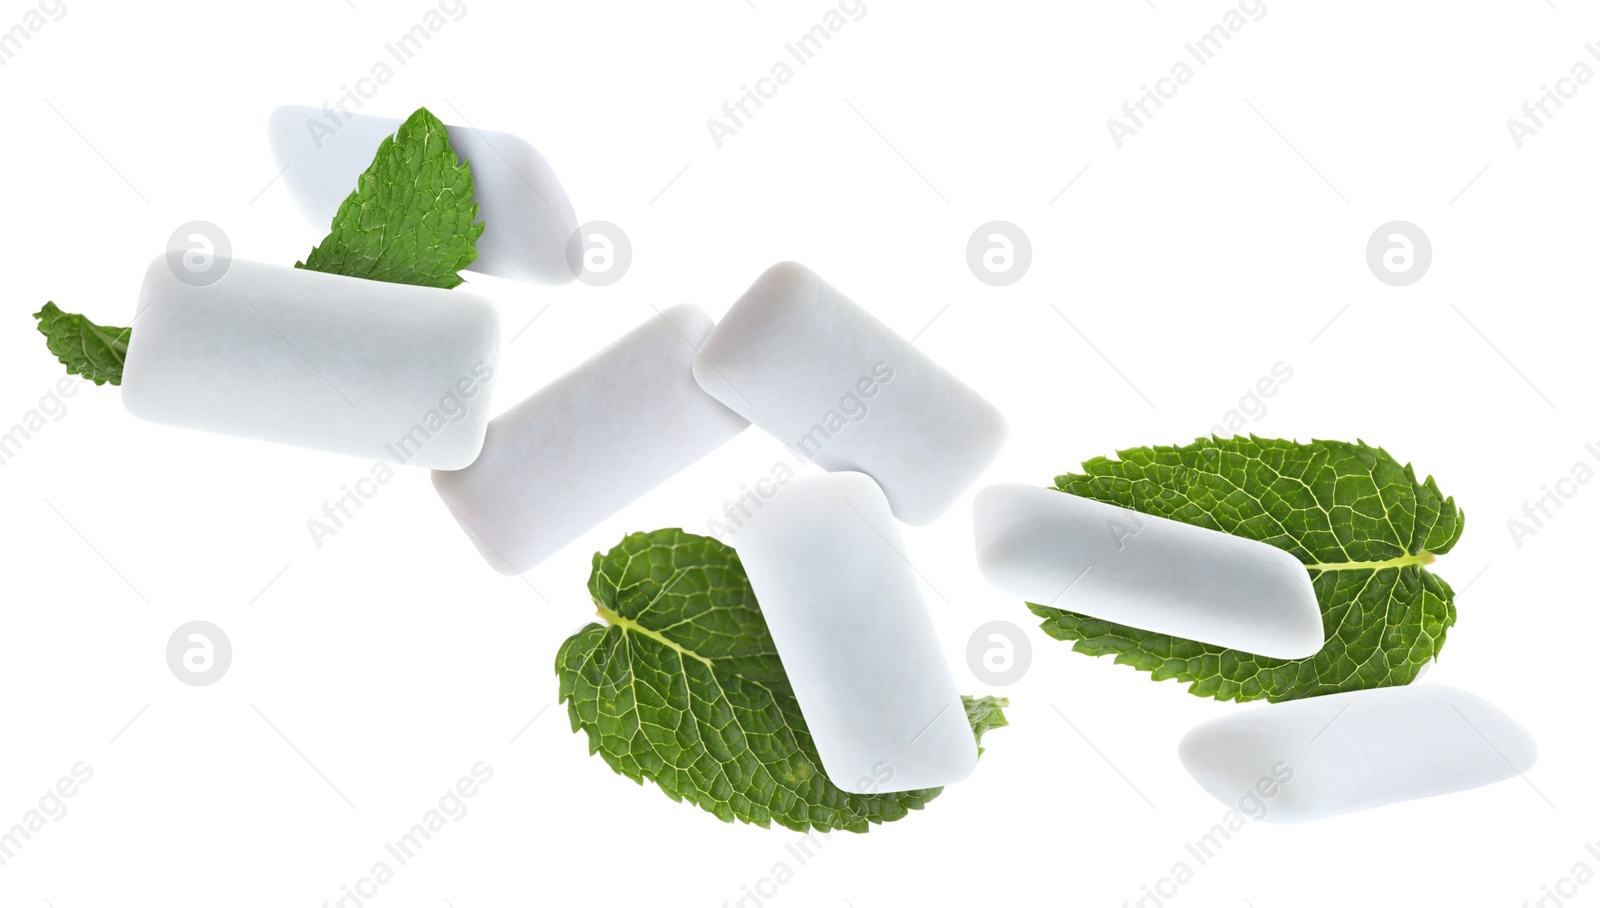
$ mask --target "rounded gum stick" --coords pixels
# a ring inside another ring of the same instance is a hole
[[[699,389],[689,367],[696,347],[712,329],[712,320],[695,306],[681,305],[665,310],[490,422],[481,457],[465,469],[433,473],[434,488],[487,562],[503,574],[527,571],[565,545],[738,434],[749,424]]]
[[[201,287],[179,280],[161,255],[147,269],[132,327],[121,389],[123,404],[132,415],[153,422],[422,467],[456,468],[471,463],[481,449],[487,425],[500,340],[499,319],[492,305],[472,293],[373,281],[240,260],[215,263],[228,268],[219,281]]]
[[[973,771],[978,754],[975,740],[885,496],[870,477],[853,471],[792,480],[741,529],[734,542],[829,779],[846,792],[870,794],[928,788],[960,781]]]
[[[973,500],[978,569],[993,586],[1028,601],[1138,628],[1279,659],[1306,658],[1318,652],[1326,642],[1321,613],[1307,568],[1291,554],[1272,545],[1048,489],[1014,483],[984,487]]]
[[[897,518],[911,525],[924,525],[938,518],[996,457],[1008,433],[1005,419],[992,404],[804,266],[788,261],[772,266],[754,282],[712,332],[694,363],[694,377],[707,392],[783,442],[796,455],[830,471],[853,470],[871,475],[883,489]]]
[[[532,145],[514,135],[451,125],[447,127],[453,152],[471,165],[479,220],[487,225],[477,244],[479,256],[468,269],[482,273],[541,284],[563,284],[576,279],[567,259],[567,244],[579,227],[572,204],[550,164]],[[358,177],[369,167],[382,140],[395,134],[403,120],[385,117],[337,113],[331,122],[325,109],[296,105],[280,107],[269,116],[268,141],[283,179],[298,208],[313,227],[326,232],[340,205],[356,187]]]
[[[1523,726],[1491,704],[1467,692],[1440,685],[1425,684],[1332,694],[1256,707],[1201,724],[1182,738],[1178,753],[1185,768],[1205,790],[1224,803],[1264,814],[1258,818],[1281,823],[1299,822],[1484,786],[1528,771],[1537,760],[1537,746]]]

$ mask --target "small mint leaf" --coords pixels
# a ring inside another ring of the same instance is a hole
[[[486,225],[474,222],[477,212],[470,164],[459,161],[451,147],[445,126],[425,108],[418,108],[391,137],[382,140],[373,161],[337,211],[329,235],[296,267],[366,279],[449,289],[464,282],[458,272],[477,259],[476,243]]]
[[[39,312],[33,314],[37,321],[37,329],[46,337],[48,350],[66,367],[68,373],[84,376],[98,385],[105,384],[120,385],[131,328],[98,325],[79,314],[64,312],[52,302],[47,302]]]

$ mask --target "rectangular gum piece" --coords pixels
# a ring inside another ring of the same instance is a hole
[[[1232,807],[1248,796],[1270,822],[1294,823],[1488,785],[1528,771],[1537,760],[1537,745],[1525,729],[1506,713],[1471,693],[1440,685],[1418,684],[1323,695],[1263,706],[1217,718],[1197,726],[1182,739],[1178,753],[1185,768],[1207,792]]]
[[[940,517],[997,455],[1007,436],[1007,421],[992,404],[804,266],[788,261],[772,266],[748,288],[708,338],[694,364],[694,377],[707,392],[783,442],[797,455],[831,471],[852,470],[871,475],[883,490],[896,517],[911,525],[924,525]]]
[[[501,336],[497,313],[489,302],[469,292],[386,283],[248,261],[216,259],[211,267],[225,269],[215,282],[201,285],[179,278],[169,256],[160,256],[147,269],[132,326],[121,391],[124,407],[136,417],[159,423],[428,468],[456,468],[471,463],[483,445]]]
[[[767,502],[733,540],[829,779],[846,792],[869,794],[937,787],[962,780],[975,769],[978,747],[885,495],[871,478],[855,471],[794,479]]]
[[[434,487],[490,566],[509,575],[529,570],[572,540],[741,432],[749,423],[700,390],[692,378],[690,365],[696,349],[712,329],[712,320],[695,306],[681,305],[663,311],[490,422],[482,454],[469,468],[433,474]]]
[[[1280,659],[1298,659],[1315,655],[1325,644],[1323,620],[1308,568],[1287,551],[1265,543],[1049,489],[1021,484],[1001,484],[983,488],[974,499],[975,538],[980,572],[994,586],[1027,602],[1075,612],[1142,629]]]

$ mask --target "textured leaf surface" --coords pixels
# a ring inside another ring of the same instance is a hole
[[[48,350],[67,368],[68,373],[84,376],[99,385],[107,383],[120,386],[131,328],[98,325],[79,314],[64,312],[52,302],[48,302],[35,315],[38,330],[46,337]]]
[[[591,753],[599,753],[615,771],[640,783],[649,778],[675,801],[687,800],[726,821],[737,820],[766,827],[773,822],[791,829],[866,831],[872,824],[900,819],[936,797],[942,788],[873,795],[847,794],[828,781],[749,583],[735,552],[720,541],[671,528],[629,535],[607,554],[595,554],[589,590],[607,624],[589,624],[567,640],[558,652],[559,700],[567,703],[573,730],[586,732]],[[976,735],[1005,724],[1001,700],[963,698]]]
[[[329,236],[295,267],[374,280],[451,289],[463,282],[458,272],[477,259],[476,242],[486,225],[473,222],[477,215],[471,166],[458,160],[450,145],[445,126],[425,108],[420,108],[403,123],[395,135],[383,139],[371,165],[359,178],[356,188],[337,210]]]
[[[981,744],[983,734],[995,728],[1004,727],[1009,724],[1003,712],[1004,708],[1009,706],[1009,699],[991,696],[977,697],[963,696],[963,702],[969,723],[979,744],[978,752],[980,756],[985,751]]]
[[[1310,571],[1328,639],[1322,650],[1308,659],[1279,660],[1137,629],[1059,609],[1030,604],[1050,636],[1074,642],[1073,650],[1093,656],[1109,655],[1158,679],[1188,682],[1190,693],[1222,700],[1283,700],[1367,688],[1408,684],[1439,652],[1456,617],[1452,588],[1424,566],[1452,548],[1463,530],[1464,515],[1430,477],[1419,483],[1411,467],[1364,443],[1314,441],[1308,444],[1250,437],[1200,439],[1188,446],[1135,448],[1083,463],[1083,471],[1055,478],[1060,491],[1268,543],[1294,554]]]

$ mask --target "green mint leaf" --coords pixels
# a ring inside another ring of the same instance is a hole
[[[717,540],[672,528],[630,535],[608,553],[595,555],[589,589],[605,624],[591,623],[564,642],[556,658],[560,702],[567,703],[573,731],[586,731],[591,754],[598,753],[618,773],[641,783],[650,779],[675,801],[689,801],[721,819],[768,827],[772,821],[795,831],[843,829],[863,833],[873,824],[897,820],[936,797],[942,788],[872,795],[848,794],[828,781],[751,587],[734,550]],[[998,699],[966,700],[975,735],[1005,724]]]
[[[334,218],[329,236],[295,267],[374,280],[450,289],[464,282],[457,272],[477,259],[476,242],[486,225],[473,222],[477,215],[470,164],[459,162],[449,143],[446,127],[425,108],[420,108],[401,125],[395,135],[383,139],[369,168],[358,179],[357,187],[341,205]]]
[[[120,385],[131,328],[96,325],[80,314],[64,312],[52,302],[48,302],[35,315],[38,330],[47,338],[47,347],[67,369],[68,373],[84,376],[98,385],[105,384]]]
[[[986,696],[977,698],[963,695],[962,699],[969,723],[972,727],[975,738],[979,744],[978,752],[980,757],[985,750],[981,745],[983,736],[987,731],[1009,725],[1002,709],[1010,705],[1008,698]]]
[[[1096,458],[1083,464],[1083,472],[1055,478],[1060,491],[1265,542],[1295,554],[1309,570],[1329,639],[1321,651],[1307,659],[1279,660],[1151,632],[1030,603],[1052,638],[1075,641],[1072,650],[1094,656],[1109,655],[1158,679],[1188,682],[1190,694],[1227,701],[1282,700],[1412,682],[1426,662],[1437,656],[1456,617],[1452,587],[1424,567],[1456,544],[1464,525],[1464,515],[1430,478],[1418,483],[1413,468],[1362,442],[1314,441],[1308,444],[1252,437],[1202,438],[1184,447],[1145,447],[1118,452],[1118,459]]]

